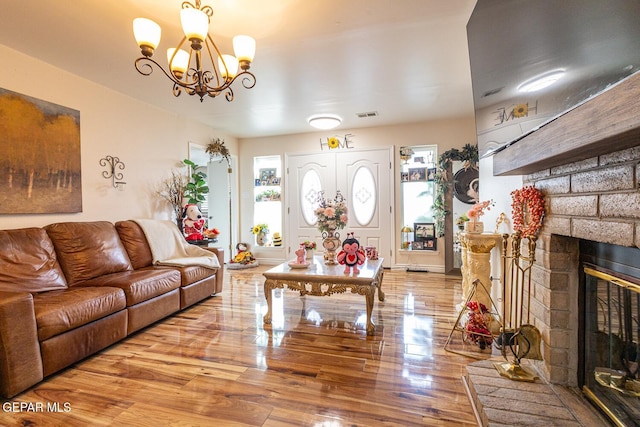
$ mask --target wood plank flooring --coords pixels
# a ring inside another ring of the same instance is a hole
[[[262,317],[266,310],[262,273],[269,266],[226,273],[222,293],[150,327],[46,380],[25,393],[3,403],[0,425],[7,426],[283,426],[474,426],[475,419],[461,380],[466,364],[476,360],[444,351],[443,346],[456,318],[455,306],[461,299],[460,278],[436,273],[385,271],[382,287],[387,296],[384,302],[375,301],[373,320],[376,324],[376,335],[367,337],[365,330],[365,297],[349,293],[322,297],[301,297],[295,291],[275,290],[273,324],[264,328]],[[13,410],[18,403],[31,404],[31,409]],[[51,412],[51,403],[59,405],[59,412]]]

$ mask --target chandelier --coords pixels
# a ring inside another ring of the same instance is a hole
[[[209,6],[201,6],[200,0],[195,0],[195,5],[187,1],[183,1],[180,16],[184,36],[176,48],[167,49],[168,71],[156,61],[152,57],[160,41],[161,27],[153,21],[145,18],[136,18],[133,22],[134,35],[143,55],[135,60],[135,67],[140,74],[147,76],[153,72],[153,63],[173,82],[173,93],[177,98],[183,90],[190,95],[198,95],[202,103],[204,96],[215,97],[224,92],[228,102],[233,101],[234,95],[231,86],[235,80],[242,76],[242,84],[246,89],[254,88],[256,81],[255,76],[248,71],[255,53],[255,39],[242,34],[233,38],[234,56],[221,53],[208,32],[208,27],[214,10]],[[203,69],[204,62],[208,59],[210,70]],[[181,48],[189,46],[189,51]]]

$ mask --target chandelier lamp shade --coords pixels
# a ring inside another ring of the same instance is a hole
[[[153,65],[157,66],[173,83],[173,93],[177,98],[183,90],[190,95],[199,95],[201,103],[205,96],[214,97],[224,93],[228,102],[233,101],[234,93],[231,87],[235,80],[241,78],[242,87],[250,89],[255,86],[256,78],[249,70],[255,54],[256,43],[254,39],[243,34],[233,37],[233,45],[235,56],[221,53],[218,47],[208,33],[208,28],[214,11],[209,5],[201,6],[200,0],[195,0],[195,5],[187,1],[183,1],[180,16],[184,36],[175,48],[167,49],[167,69],[152,58],[160,42],[161,34],[161,27],[151,19],[137,18],[133,20],[134,35],[143,55],[135,60],[135,67],[140,74],[147,76],[153,73]]]

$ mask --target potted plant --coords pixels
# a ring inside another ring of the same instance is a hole
[[[184,159],[182,162],[190,168],[190,180],[186,185],[184,189],[184,195],[188,203],[198,204],[206,200],[206,196],[209,192],[209,188],[207,182],[207,174],[198,170],[198,165],[188,159]]]
[[[466,214],[462,214],[457,218],[455,222],[457,226],[460,230],[463,230],[465,226],[465,222],[467,222],[470,220],[468,216]]]
[[[266,243],[266,235],[269,234],[269,229],[267,224],[261,223],[263,224],[258,224],[254,226],[251,228],[251,232],[256,236],[256,243],[260,246],[264,246]]]

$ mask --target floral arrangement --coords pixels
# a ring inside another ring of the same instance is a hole
[[[465,330],[469,339],[484,349],[487,344],[490,345],[493,340],[489,327],[491,320],[491,315],[488,309],[484,304],[477,301],[470,301],[467,303],[468,313],[468,320],[465,326]]]
[[[303,244],[305,249],[307,250],[312,249],[310,250],[315,250],[316,248],[316,242],[312,241],[305,240],[302,244]]]
[[[348,223],[347,208],[344,199],[339,190],[338,190],[334,199],[332,200],[327,200],[323,197],[325,192],[321,191],[318,196],[318,201],[319,205],[314,212],[317,218],[317,225],[320,232],[327,232],[330,230],[335,230],[344,228]]]
[[[467,213],[468,218],[473,222],[477,222],[480,216],[484,215],[486,209],[488,212],[495,203],[491,200],[479,202],[472,206]]]
[[[182,216],[184,192],[188,179],[183,173],[175,169],[171,171],[170,176],[159,183],[155,192],[158,197],[170,205],[178,225],[182,226]]]
[[[542,225],[545,212],[545,203],[544,196],[541,191],[532,186],[527,186],[521,189],[511,192],[512,200],[512,215],[513,227],[516,232],[520,232],[522,238],[527,238],[536,237]]]
[[[268,225],[266,224],[258,224],[254,226],[253,226],[251,230],[253,234],[257,235],[262,233],[264,234],[268,234],[269,232]]]

